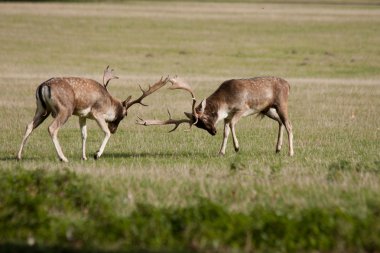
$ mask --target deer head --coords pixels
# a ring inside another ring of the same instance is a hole
[[[192,106],[192,113],[185,112],[186,117],[193,123],[191,124],[199,128],[203,129],[210,133],[211,135],[215,135],[217,131],[216,130],[215,124],[217,116],[212,112],[206,112],[207,99],[205,99],[195,108],[196,101],[193,90],[191,89],[190,85],[184,82],[176,77],[169,79],[172,85],[169,89],[182,89],[190,92],[193,101]]]
[[[122,103],[122,108],[119,108],[116,114],[115,120],[111,122],[108,122],[108,127],[111,133],[117,132],[116,131],[119,124],[127,114],[128,110],[132,105],[136,104],[140,104],[144,106],[148,106],[147,105],[142,103],[142,100],[162,87],[168,82],[168,77],[164,79],[161,77],[162,78],[153,85],[149,85],[148,90],[143,90],[140,85],[139,87],[143,94],[138,98],[132,101],[130,101],[132,97],[130,96],[125,100]]]
[[[206,110],[207,100],[205,99],[195,108],[193,113],[184,112],[187,118],[191,120],[196,127],[200,128],[205,130],[212,135],[215,135],[217,131],[215,125],[217,117],[217,114],[213,112],[206,112]]]

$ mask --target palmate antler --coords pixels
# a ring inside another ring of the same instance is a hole
[[[103,80],[103,84],[106,89],[107,89],[107,86],[110,80],[114,79],[118,79],[120,77],[115,76],[113,73],[113,69],[109,70],[109,64],[106,69],[104,71]]]
[[[173,85],[168,89],[182,89],[187,91],[190,92],[191,95],[194,100],[195,98],[194,93],[192,89],[189,84],[188,84],[180,79],[176,76],[172,77],[174,78],[169,78],[169,82]]]
[[[168,88],[171,89],[182,89],[187,91],[191,94],[193,102],[192,103],[192,112],[193,116],[195,119],[193,123],[190,125],[193,125],[197,123],[198,121],[198,115],[195,109],[196,101],[193,90],[192,89],[189,84],[188,84],[180,79],[176,76],[174,78],[170,78],[169,81],[170,82],[172,83],[172,86]]]
[[[191,119],[183,119],[175,120],[177,119],[172,119],[169,111],[168,109],[169,119],[167,120],[145,120],[139,117],[138,116],[139,120],[136,120],[136,124],[145,126],[158,125],[175,125],[175,127],[171,130],[168,132],[172,132],[176,130],[180,124],[185,123],[189,123],[190,127],[198,122],[198,115],[195,109],[196,100],[192,88],[186,83],[179,79],[175,76],[174,78],[169,78],[168,81],[173,85],[168,88],[171,89],[182,89],[187,91],[191,94],[193,102],[192,103],[192,114],[193,118]]]

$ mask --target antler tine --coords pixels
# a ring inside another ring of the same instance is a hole
[[[167,111],[170,121],[172,119],[171,114],[168,108]]]
[[[137,103],[143,105],[143,106],[147,106],[147,105],[142,103],[142,100],[146,97],[153,93],[162,87],[168,82],[169,78],[169,76],[167,76],[164,80],[163,77],[153,85],[149,85],[147,90],[144,90],[139,84],[140,90],[141,90],[143,94],[138,98],[137,99],[127,103],[126,107],[127,109],[133,105]]]
[[[147,93],[146,92],[141,86],[139,83],[139,87],[143,94]],[[149,106],[145,104],[140,101],[138,102],[136,102],[143,106]],[[148,90],[151,88],[150,84]],[[132,105],[131,103],[130,107]]]
[[[136,120],[136,124],[145,126],[158,125],[168,125],[172,124],[175,125],[174,128],[169,131],[169,133],[174,131],[178,128],[180,124],[184,123],[188,123],[190,126],[191,128],[192,122],[192,121],[188,119],[184,119],[176,120],[171,118],[171,115],[169,110],[167,110],[169,117],[169,119],[164,121],[160,120],[145,120],[138,116],[139,120]]]
[[[104,71],[103,80],[103,84],[106,89],[107,87],[107,86],[110,81],[110,80],[114,79],[118,79],[120,77],[115,76],[113,73],[114,70],[113,69],[109,70],[109,64],[106,69]]]
[[[178,124],[180,123],[176,124],[174,128],[167,133],[169,133],[173,132],[177,129],[180,124]]]
[[[183,120],[175,121],[177,120],[172,120],[171,114],[168,108],[167,110],[169,117],[169,121],[170,121],[174,122],[172,123],[175,124],[174,128],[169,131],[168,133],[174,132],[179,126],[180,124],[185,123],[189,123],[191,129],[191,122],[185,119]]]
[[[177,122],[173,123],[175,124],[174,128],[167,133],[170,133],[176,130],[181,123]],[[173,121],[171,115],[171,114],[168,108],[167,111],[167,112],[169,116],[169,121]]]

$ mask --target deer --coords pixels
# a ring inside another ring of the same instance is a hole
[[[213,136],[217,134],[216,125],[220,120],[224,120],[224,128],[223,139],[219,153],[221,156],[225,155],[228,137],[231,131],[235,151],[239,152],[239,143],[236,134],[235,126],[241,118],[251,115],[257,115],[266,116],[278,122],[279,126],[276,148],[277,153],[281,151],[283,140],[283,133],[285,128],[287,132],[289,145],[289,155],[294,156],[292,126],[288,116],[288,99],[290,88],[290,84],[284,79],[277,77],[257,77],[245,79],[232,79],[223,82],[215,92],[195,106],[197,102],[193,90],[190,85],[177,77],[168,79],[172,85],[168,89],[181,89],[189,92],[192,97],[192,113],[184,112],[187,118],[178,120],[172,118],[168,109],[169,120],[145,120],[139,116],[135,123],[142,126],[161,125],[174,125],[173,129],[168,132],[172,132],[176,130],[180,124],[187,123],[190,127],[195,126],[206,131]]]
[[[111,135],[115,133],[121,121],[127,116],[127,112],[130,107],[136,104],[147,106],[142,100],[162,87],[168,82],[168,77],[164,79],[162,78],[153,85],[149,85],[147,90],[142,89],[139,85],[142,95],[138,98],[131,101],[132,95],[122,101],[115,98],[108,92],[107,87],[110,80],[119,78],[107,67],[104,72],[103,81],[103,85],[94,80],[80,77],[54,77],[45,81],[38,86],[35,93],[37,108],[33,119],[27,126],[16,159],[21,160],[23,149],[31,133],[35,129],[51,114],[54,119],[47,129],[50,135],[60,161],[65,162],[69,162],[63,153],[59,142],[57,136],[59,130],[65,123],[71,115],[75,115],[79,117],[79,123],[81,131],[82,143],[82,160],[87,160],[86,151],[87,128],[86,123],[87,119],[95,120],[105,135],[99,149],[94,155],[95,160],[100,158]]]

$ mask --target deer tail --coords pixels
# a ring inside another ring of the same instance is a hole
[[[46,116],[48,112],[47,108],[47,104],[46,100],[51,98],[51,93],[50,86],[46,85],[48,84],[42,83],[37,89],[36,94],[36,99],[38,104],[39,102],[42,106],[44,110],[45,108],[44,116]]]

